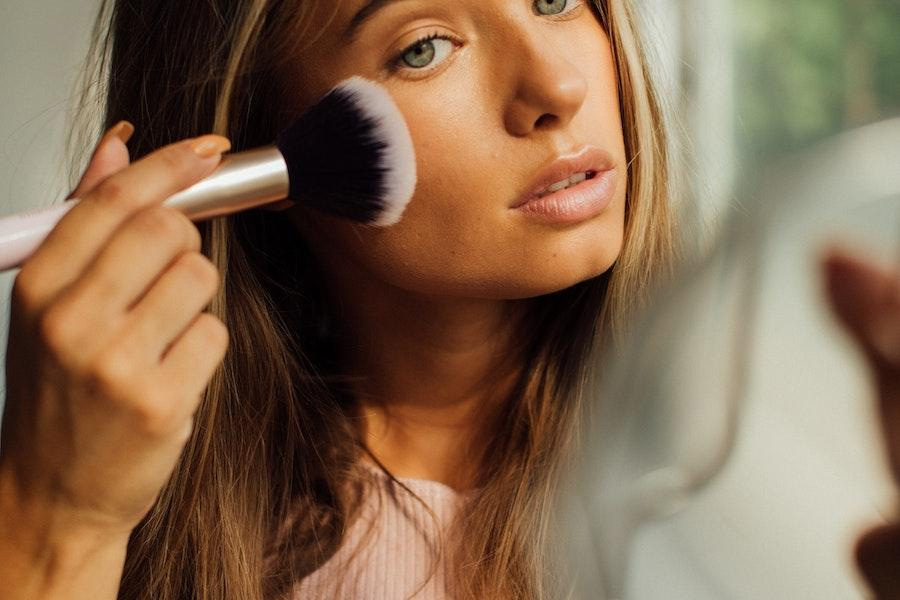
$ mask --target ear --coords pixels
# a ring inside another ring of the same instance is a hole
[[[264,210],[271,211],[279,212],[290,208],[296,204],[293,200],[285,199],[280,201],[259,206],[259,208]]]

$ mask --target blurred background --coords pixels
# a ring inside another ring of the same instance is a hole
[[[629,598],[862,598],[865,593],[851,560],[852,543],[859,531],[886,515],[893,492],[884,463],[865,366],[822,307],[812,309],[789,298],[800,294],[795,271],[772,272],[760,285],[761,309],[737,440],[730,461],[715,480],[680,515],[646,526],[635,541],[629,574]],[[686,220],[704,224],[710,234],[699,241],[710,245],[728,216],[764,199],[773,171],[823,141],[846,132],[834,148],[900,149],[895,118],[900,116],[900,2],[894,0],[647,0],[639,3],[664,95],[685,134],[672,143],[683,164],[682,181],[692,202],[684,203]],[[64,138],[97,2],[92,0],[51,0],[39,3],[1,3],[0,13],[0,214],[57,204],[68,192]],[[831,222],[834,230],[886,261],[897,253],[897,228],[884,208],[858,211]],[[808,289],[815,288],[815,263],[807,259],[816,241],[805,237],[801,247],[772,243],[771,262],[807,255],[797,266],[809,273]],[[0,348],[6,348],[9,291],[15,272],[0,275]],[[900,190],[879,189],[882,195],[900,197]],[[869,174],[877,182],[884,173]]]
[[[841,241],[885,265],[900,265],[900,2],[894,0],[654,0],[644,3],[645,28],[654,45],[667,100],[686,134],[673,144],[682,161],[687,197],[685,220],[707,225],[708,234],[700,241],[711,246],[729,218],[738,220],[761,206],[772,213],[760,253],[762,269],[753,285],[756,292],[752,339],[735,444],[726,466],[684,511],[669,519],[643,526],[632,549],[626,590],[628,598],[844,599],[869,597],[853,563],[853,543],[861,531],[891,515],[896,494],[885,464],[869,374],[857,351],[836,324],[823,300],[817,255],[826,240]],[[698,382],[692,385],[713,389],[715,384]],[[720,297],[725,298],[728,284],[723,282]],[[793,202],[793,211],[779,208]]]

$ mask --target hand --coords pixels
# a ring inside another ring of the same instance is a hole
[[[831,305],[846,328],[861,348],[868,362],[876,383],[879,410],[890,470],[896,481],[900,484],[900,276],[895,272],[877,266],[868,261],[857,258],[838,248],[832,248],[826,253],[823,262]],[[900,599],[900,519],[891,523],[865,532],[857,542],[855,554],[858,566],[878,599]]]
[[[203,311],[219,287],[219,275],[213,264],[200,253],[201,239],[196,226],[178,210],[160,205],[166,198],[213,172],[229,142],[217,135],[174,143],[130,164],[125,140],[131,129],[129,124],[104,136],[72,197],[80,198],[23,265],[13,285],[7,358],[7,394],[0,449],[0,508],[7,530],[27,541],[75,530],[120,537],[129,533],[150,508],[169,477],[193,427],[193,415],[212,374],[224,356],[229,336],[223,322]],[[207,143],[206,153],[197,148],[198,141]]]

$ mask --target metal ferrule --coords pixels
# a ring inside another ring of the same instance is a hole
[[[233,213],[285,199],[290,191],[287,165],[277,146],[268,146],[260,148],[224,155],[216,171],[199,182],[169,197],[163,204],[177,208],[194,221]]]

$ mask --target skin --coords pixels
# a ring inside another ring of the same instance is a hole
[[[492,410],[520,367],[511,335],[529,298],[560,290],[608,271],[618,256],[623,242],[626,179],[625,154],[617,91],[617,76],[608,37],[590,5],[577,0],[542,7],[543,11],[562,15],[540,14],[534,2],[485,2],[481,0],[430,0],[398,3],[375,15],[349,44],[339,35],[363,2],[339,2],[333,17],[330,3],[316,14],[313,29],[323,33],[292,62],[297,69],[287,73],[299,112],[343,78],[359,74],[385,85],[407,121],[417,155],[417,189],[400,223],[388,228],[366,227],[295,205],[287,213],[326,268],[329,292],[341,307],[342,350],[348,371],[360,377],[357,393],[365,409],[365,437],[372,453],[396,475],[440,481],[460,490],[468,486],[483,443],[495,425]],[[542,224],[509,207],[546,164],[587,144],[596,145],[614,156],[618,178],[612,203],[601,215],[574,225]],[[385,67],[420,37],[434,33],[454,38],[434,40],[435,57],[424,69],[413,59],[397,72]]]
[[[228,346],[228,331],[223,323],[204,310],[219,286],[219,272],[200,251],[201,237],[195,225],[175,208],[160,206],[163,200],[211,173],[230,144],[224,137],[206,136],[169,145],[131,164],[124,141],[131,132],[118,128],[105,135],[72,197],[79,198],[18,272],[12,289],[7,364],[7,384],[0,447],[0,596],[6,600],[33,598],[116,598],[130,532],[148,511],[173,469],[193,428],[193,413]]]
[[[469,43],[468,66],[478,77],[475,86],[433,77],[415,84],[436,87],[434,107],[409,81],[388,83],[411,122],[423,184],[403,225],[380,233],[290,212],[306,235],[334,236],[332,244],[316,246],[333,273],[333,293],[343,300],[349,330],[358,333],[359,347],[347,351],[366,380],[370,429],[383,422],[388,433],[370,434],[369,443],[395,472],[464,484],[446,458],[459,448],[456,437],[478,429],[470,416],[489,401],[491,386],[480,385],[511,328],[502,321],[525,299],[601,273],[613,263],[621,241],[621,195],[604,215],[576,227],[557,229],[516,220],[503,209],[548,156],[590,141],[615,152],[621,131],[611,109],[613,84],[605,39],[587,16],[559,24],[503,6],[519,37],[513,36],[495,13],[471,3],[454,4],[455,14],[472,17],[443,27],[478,24],[460,35]],[[219,161],[218,152],[201,159],[179,142],[131,164],[123,139],[108,133],[101,141],[74,195],[81,199],[19,273],[13,293],[8,357],[17,357],[31,368],[8,370],[3,440],[27,439],[29,443],[6,443],[0,453],[0,598],[115,598],[129,535],[167,479],[192,425],[192,411],[227,347],[227,330],[202,309],[218,286],[215,269],[199,252],[199,234],[186,218],[156,204],[209,174]],[[837,314],[866,357],[874,376],[891,471],[900,482],[900,287],[896,276],[872,263],[834,251],[826,257],[827,292]],[[893,522],[866,532],[857,545],[859,566],[879,598],[899,598],[900,524]],[[440,108],[460,116],[458,127],[442,131]],[[492,156],[503,157],[503,169],[464,169],[467,165],[493,164]],[[368,73],[361,62],[352,69],[346,56],[336,64],[349,73]],[[426,134],[442,141],[443,150],[421,145]],[[402,452],[423,452],[420,462],[406,462]],[[423,446],[422,438],[433,435],[435,450]],[[355,304],[351,292],[371,295]],[[500,52],[510,43],[516,51],[509,56]],[[505,67],[491,68],[498,55]],[[378,325],[390,317],[390,330]]]
[[[825,251],[823,263],[828,299],[840,322],[864,355],[875,385],[879,413],[885,442],[887,465],[895,482],[900,483],[900,279],[895,268],[889,268],[846,248],[834,246]],[[893,519],[886,523],[881,523],[867,531],[857,541],[854,554],[860,569],[877,599],[900,599],[900,512],[895,511]]]
[[[416,150],[419,185],[401,223],[384,231],[361,227],[296,207],[289,209],[290,218],[326,266],[334,298],[341,303],[345,329],[345,362],[365,378],[357,393],[366,407],[366,440],[370,449],[394,474],[441,481],[459,489],[468,485],[479,446],[498,423],[484,414],[504,390],[502,373],[514,373],[521,365],[506,366],[497,357],[515,355],[509,346],[512,319],[527,298],[561,289],[607,271],[621,251],[625,204],[624,151],[610,41],[590,10],[574,11],[572,20],[556,21],[531,13],[531,2],[430,1],[399,4],[375,18],[351,45],[336,36],[362,2],[340,2],[335,14],[319,15],[320,39],[302,53],[293,76],[298,106],[305,106],[340,80],[358,73],[384,84],[406,118]],[[876,382],[892,472],[900,482],[900,287],[894,275],[837,247],[822,255],[828,295],[837,315],[868,358]],[[597,144],[614,154],[621,175],[615,200],[603,215],[573,227],[538,226],[506,208],[548,158],[587,143]],[[900,598],[900,522],[876,527],[860,536],[855,550],[859,567],[878,598]],[[421,36],[435,32],[456,36],[460,45],[430,73],[410,80],[385,72],[382,65]],[[483,385],[491,375],[497,386]]]

